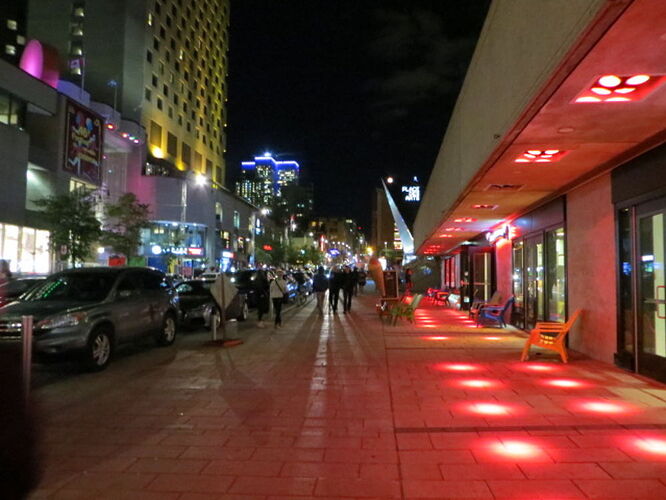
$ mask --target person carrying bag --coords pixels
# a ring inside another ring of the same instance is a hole
[[[274,327],[275,329],[282,328],[281,309],[287,295],[287,284],[284,278],[284,273],[282,270],[278,270],[275,277],[270,286],[270,295],[273,305],[275,316],[275,322]]]

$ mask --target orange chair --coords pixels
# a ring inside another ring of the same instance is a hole
[[[554,351],[560,354],[561,358],[564,363],[568,363],[568,357],[566,347],[564,344],[565,338],[581,313],[581,310],[576,310],[566,323],[550,322],[539,322],[531,332],[529,337],[526,342],[522,352],[521,361],[527,360],[529,356],[529,352],[531,345],[533,345]]]

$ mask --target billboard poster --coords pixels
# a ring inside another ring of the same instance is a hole
[[[64,170],[84,181],[97,185],[101,184],[101,167],[103,151],[103,122],[101,117],[87,109],[72,101],[68,101],[66,113],[66,137]]]

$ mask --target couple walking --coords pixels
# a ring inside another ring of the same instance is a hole
[[[340,290],[343,290],[343,309],[344,313],[350,312],[352,303],[352,298],[357,282],[357,275],[353,272],[349,266],[344,266],[342,272],[338,267],[331,272],[330,278],[327,278],[324,273],[324,268],[320,266],[313,280],[313,288],[316,294],[317,300],[317,307],[322,315],[324,298],[327,289],[329,289],[329,305],[333,312],[337,312]]]
[[[284,272],[278,269],[272,277],[264,270],[258,271],[256,288],[257,298],[258,322],[257,326],[261,328],[265,326],[263,316],[269,312],[270,306],[270,302],[272,302],[275,317],[274,324],[274,329],[282,328],[282,323],[281,312],[287,290],[287,283],[284,277]]]

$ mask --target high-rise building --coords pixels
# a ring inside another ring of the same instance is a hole
[[[28,35],[54,46],[65,60],[62,78],[81,85],[99,101],[112,107],[126,118],[140,123],[147,132],[149,154],[147,160],[148,170],[157,176],[179,171],[194,171],[223,186],[225,177],[226,119],[229,7],[229,0],[29,0]]]
[[[26,14],[27,0],[9,0],[4,2],[0,3],[0,57],[13,64],[17,64],[26,41],[25,34]]]
[[[236,186],[237,193],[255,205],[261,207],[274,207],[282,196],[285,187],[298,185],[300,168],[296,161],[277,161],[268,152],[263,155],[255,157],[253,161],[242,162],[241,177]]]

